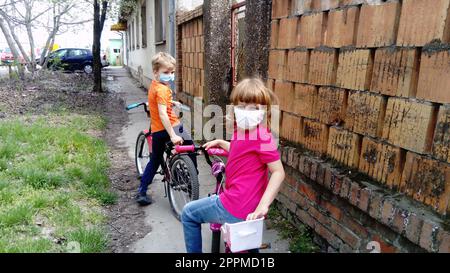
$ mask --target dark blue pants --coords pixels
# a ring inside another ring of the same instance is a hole
[[[166,144],[171,141],[169,135],[166,130],[152,133],[152,154],[149,162],[146,167],[143,175],[141,179],[141,183],[138,192],[143,195],[147,193],[148,187],[152,182],[154,177],[156,174],[164,159],[163,157],[166,148]],[[174,127],[174,129],[176,134],[184,139],[183,145],[193,145],[193,141],[192,141],[189,133],[184,131],[183,125],[181,125]],[[190,156],[196,168],[197,168],[197,164],[196,155],[192,154]]]

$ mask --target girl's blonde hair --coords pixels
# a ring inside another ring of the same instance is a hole
[[[175,69],[176,65],[176,61],[174,57],[173,57],[169,54],[165,52],[159,52],[152,57],[152,65],[153,71],[157,71],[163,66],[170,69]]]
[[[243,80],[237,84],[232,93],[230,98],[232,105],[237,105],[240,103],[245,103],[258,104],[266,107],[267,115],[267,127],[270,128],[271,112],[272,106],[278,104],[278,99],[276,95],[268,88],[260,78],[255,77],[249,78]]]

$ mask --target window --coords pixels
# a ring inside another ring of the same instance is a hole
[[[134,32],[135,28],[135,24],[134,19],[131,26],[131,47],[133,51],[135,48],[135,34]]]
[[[68,56],[69,57],[75,57],[83,55],[85,55],[84,52],[84,50],[76,49],[72,50],[70,50]]]
[[[165,17],[163,14],[163,1],[161,0],[155,0],[155,41],[157,44],[164,43],[165,41]]]
[[[142,46],[144,49],[147,45],[147,26],[146,9],[146,1],[144,1],[141,7],[141,21],[142,39]]]
[[[113,49],[113,52],[116,53],[120,53],[120,49]]]

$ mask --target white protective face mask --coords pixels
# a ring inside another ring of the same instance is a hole
[[[251,129],[255,128],[263,121],[265,114],[266,113],[262,110],[246,110],[235,107],[234,110],[236,122],[238,127],[242,129]]]

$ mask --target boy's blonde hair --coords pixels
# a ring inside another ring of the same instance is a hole
[[[163,66],[171,69],[175,69],[176,67],[176,61],[174,57],[173,57],[169,54],[165,52],[160,52],[156,54],[155,54],[152,59],[152,65],[153,71],[157,71]]]
[[[268,88],[260,78],[254,77],[252,78],[248,78],[243,80],[237,84],[232,93],[230,98],[232,105],[237,105],[240,103],[245,103],[258,104],[266,107],[267,113],[267,124],[270,128],[271,110],[272,106],[278,104],[278,99],[276,95]]]

